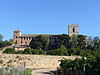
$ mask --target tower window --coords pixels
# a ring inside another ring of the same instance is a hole
[[[73,32],[75,32],[75,28],[73,28]]]
[[[16,38],[17,40],[17,35]]]
[[[20,42],[23,43],[23,41]]]
[[[17,44],[17,39],[15,43]]]

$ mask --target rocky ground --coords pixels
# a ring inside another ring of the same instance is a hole
[[[73,60],[74,59],[79,57],[77,56],[57,56],[43,55],[28,55],[14,54],[0,54],[0,66],[11,66],[20,67],[18,66],[22,67],[21,66],[28,68],[50,68],[48,69],[53,68],[55,68],[55,70],[58,66],[59,68],[60,61],[61,59],[65,59],[64,58]]]
[[[35,75],[50,75],[51,70],[52,71],[55,71],[57,68],[58,66],[59,68],[60,60],[66,58],[64,59],[69,59],[74,60],[76,58],[81,58],[78,56],[58,56],[44,55],[27,55],[21,54],[23,55],[19,54],[2,54],[1,52],[0,57],[0,66],[4,66],[7,67],[5,66],[10,67],[22,67],[31,68],[32,70],[32,74]],[[36,69],[37,68],[39,69]]]

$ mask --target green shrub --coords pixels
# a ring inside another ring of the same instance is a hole
[[[26,49],[25,49],[23,53],[26,54],[45,54],[45,51],[44,50],[40,50],[28,48]]]
[[[32,71],[30,69],[26,69],[24,73],[26,74],[24,75],[32,75]]]
[[[43,50],[37,50],[37,53],[40,54],[45,54],[45,51]]]
[[[16,54],[23,54],[24,51],[17,51]]]
[[[28,48],[26,49],[25,49],[23,53],[26,54],[32,54],[32,50],[34,49]]]
[[[15,52],[16,51],[12,48],[9,48],[5,49],[6,50],[2,53],[14,54]]]
[[[68,57],[69,54],[67,49],[66,49],[64,45],[63,44],[60,48],[48,51],[47,54],[54,55],[67,55]]]

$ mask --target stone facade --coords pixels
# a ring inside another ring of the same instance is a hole
[[[30,35],[29,33],[29,35],[25,34],[22,34],[21,31],[19,31],[18,29],[14,31],[13,34],[13,41],[15,45],[15,50],[24,50],[25,48],[29,48],[29,45],[33,37],[40,36],[38,35],[33,35],[35,34]],[[60,36],[58,35],[41,35],[47,37],[51,39],[51,43],[54,44],[56,44],[55,39],[57,39],[57,36]]]
[[[76,58],[81,58],[78,56],[57,56],[43,55],[26,55],[12,54],[1,54],[0,57],[0,66],[4,66],[2,65],[7,66],[13,66],[18,67],[25,66],[27,68],[50,68],[48,69],[52,68],[50,69],[57,69],[55,68],[59,67],[60,61],[58,61],[64,58],[74,60]]]
[[[13,42],[14,42],[16,46],[15,47],[16,50],[20,50],[20,49],[24,50],[26,48],[24,47],[29,47],[30,41],[31,43],[32,38],[37,36],[39,35],[33,35],[35,34],[30,35],[29,33],[29,35],[25,34],[22,34],[21,31],[19,31],[18,29],[14,31],[13,34]],[[78,24],[70,24],[68,27],[68,35],[70,36],[74,35],[78,35],[79,33],[79,28]],[[56,44],[55,40],[58,38],[56,37],[60,35],[44,35],[46,34],[42,35],[48,37],[51,39],[52,44]]]
[[[22,34],[21,31],[17,30],[15,30],[14,33],[13,41],[16,45],[17,46],[29,46],[29,44],[33,37],[40,36],[38,35],[33,35],[35,34],[32,35],[28,34],[30,35],[24,34]],[[41,35],[47,37],[48,37],[53,40],[53,43],[54,41],[57,37],[56,36],[58,35]]]
[[[17,28],[17,30],[15,30],[13,36],[14,34],[13,38],[13,42],[17,45],[15,46],[29,46],[29,44],[33,37],[36,37],[38,35],[25,35],[21,33],[21,30],[20,32]]]
[[[78,24],[69,24],[68,29],[68,35],[70,36],[74,35],[78,35],[79,33],[79,28]]]

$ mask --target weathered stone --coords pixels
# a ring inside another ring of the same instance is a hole
[[[75,60],[73,59],[78,58],[80,57],[78,56],[57,56],[43,55],[26,55],[12,54],[2,54],[0,60],[2,60],[2,63],[0,65],[1,66],[5,64],[5,66],[9,66],[7,65],[12,66],[18,66],[16,67],[20,66],[24,66],[28,68],[50,68],[48,69],[53,68],[53,69],[59,67],[60,61],[58,61],[64,58],[69,59]]]

